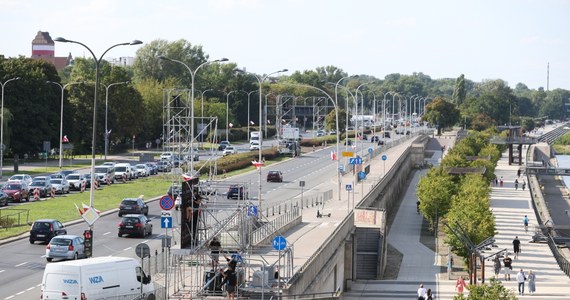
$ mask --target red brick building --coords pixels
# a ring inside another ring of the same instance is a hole
[[[63,69],[67,66],[71,64],[73,58],[70,52],[67,57],[55,57],[55,43],[50,36],[48,32],[38,31],[36,36],[32,42],[32,59],[40,59],[51,63],[55,66],[58,71]]]

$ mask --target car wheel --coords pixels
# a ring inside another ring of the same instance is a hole
[[[119,215],[117,216],[122,217],[122,214],[120,213],[117,214]]]
[[[53,258],[48,258],[50,257],[46,258],[46,259],[48,262],[52,262]]]
[[[120,233],[118,233],[118,237],[122,237],[122,234]]]
[[[29,239],[30,244],[34,244],[35,240],[31,239]]]

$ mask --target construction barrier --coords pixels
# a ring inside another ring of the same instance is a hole
[[[99,183],[98,179],[96,179],[93,181],[94,187],[94,189],[97,189],[95,190],[99,189]]]
[[[54,187],[52,187],[50,192],[50,196],[51,198],[55,198],[56,190],[56,188]]]
[[[35,190],[34,188],[34,192],[33,196],[35,201],[39,201],[40,199],[40,193],[38,188],[36,188]]]
[[[85,192],[86,186],[86,181],[83,181],[81,184],[80,191],[81,193]]]

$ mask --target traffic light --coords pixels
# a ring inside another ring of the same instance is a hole
[[[86,258],[91,257],[92,257],[93,245],[93,231],[91,230],[85,230],[83,234],[84,238],[84,253]]]

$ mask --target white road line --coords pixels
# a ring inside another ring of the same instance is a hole
[[[17,293],[16,294],[16,295],[20,295],[26,292],[27,291],[21,291]]]
[[[102,235],[107,235],[111,233],[112,232],[106,232]]]
[[[19,267],[28,263],[29,262],[24,262],[22,263],[21,263],[15,266],[15,267]]]
[[[41,256],[41,258],[45,258],[47,256],[45,254]]]
[[[26,290],[26,291],[30,291],[36,288],[37,287],[31,287],[27,289]]]
[[[6,297],[5,300],[7,300],[15,297],[15,295],[13,295]]]
[[[4,272],[6,270],[0,270],[0,273]]]
[[[124,248],[123,251],[126,251],[132,249],[132,247],[127,247],[129,248]]]

